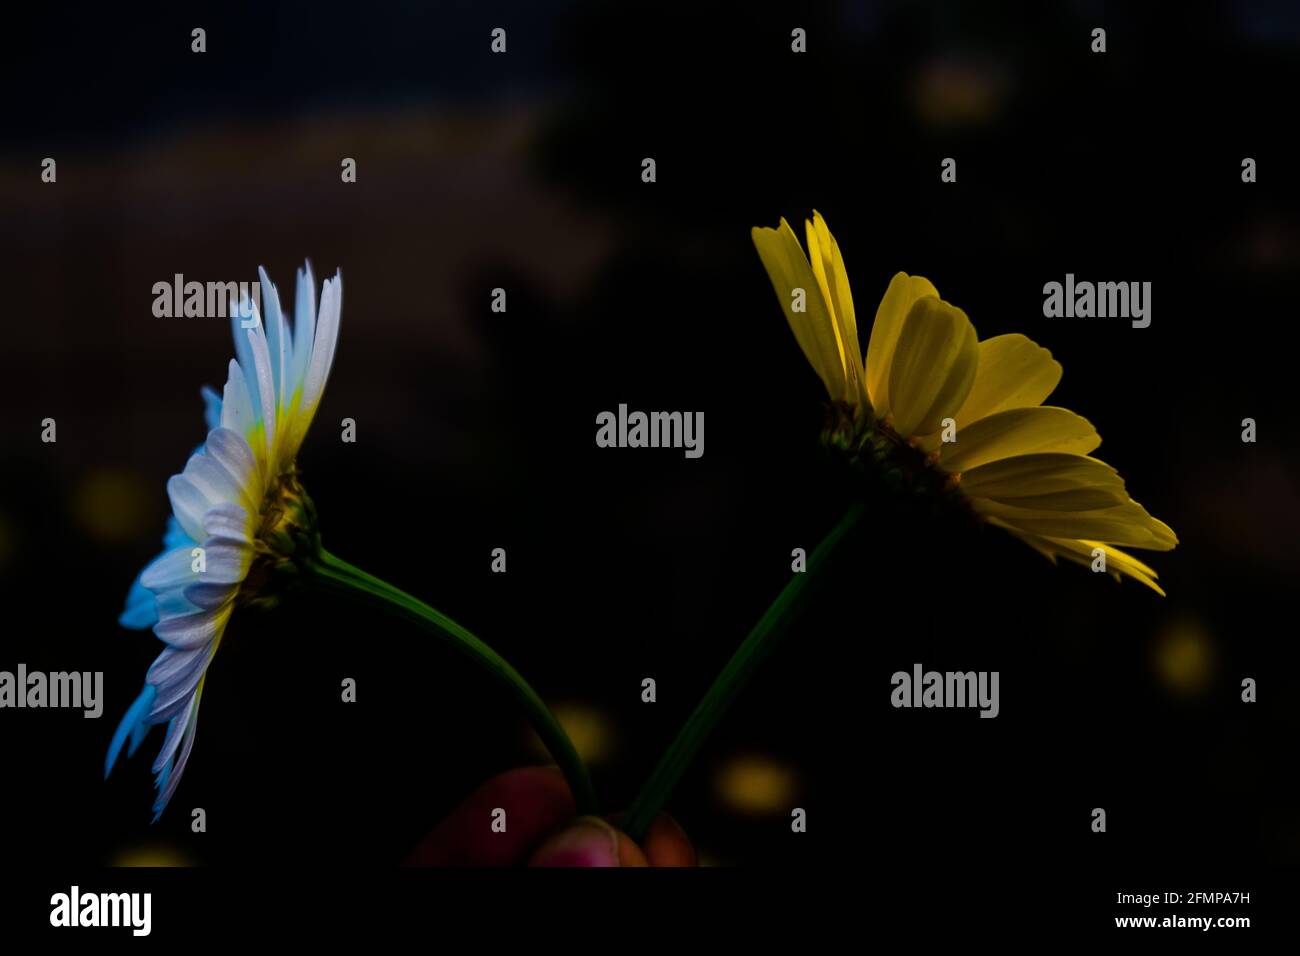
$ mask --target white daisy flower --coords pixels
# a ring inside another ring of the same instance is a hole
[[[319,549],[314,509],[297,479],[295,458],[319,404],[334,357],[341,312],[341,274],[323,282],[318,310],[310,264],[297,272],[296,325],[292,330],[264,270],[259,269],[265,307],[264,322],[254,303],[242,303],[231,316],[236,352],[222,396],[204,388],[209,433],[180,474],[169,479],[168,491],[173,510],[164,540],[165,551],[144,569],[132,587],[120,622],[129,628],[150,628],[167,646],[148,670],[145,687],[124,716],[112,739],[104,764],[107,777],[129,736],[132,755],[153,725],[166,724],[166,737],[153,766],[159,792],[153,807],[156,821],[175,792],[193,747],[206,672],[235,606],[275,603],[274,591],[265,587],[275,576],[294,572],[294,557]]]

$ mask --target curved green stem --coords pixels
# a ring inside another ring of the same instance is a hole
[[[407,593],[321,549],[307,565],[312,577],[322,586],[367,599],[395,612],[447,641],[454,648],[471,659],[496,679],[523,709],[528,719],[564,775],[574,796],[578,815],[597,815],[598,809],[588,770],[564,730],[539,696],[516,670],[486,644],[452,619]]]
[[[619,826],[635,840],[640,840],[706,739],[762,662],[769,655],[792,620],[818,571],[843,537],[860,519],[865,510],[862,502],[855,502],[838,524],[821,542],[810,557],[805,572],[794,575],[741,644],[681,729],[621,821]]]

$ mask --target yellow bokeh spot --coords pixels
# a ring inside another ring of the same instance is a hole
[[[73,490],[72,511],[79,526],[91,539],[108,544],[118,544],[133,541],[141,534],[141,529],[152,525],[151,495],[143,480],[136,474],[113,468],[99,468],[88,472]]]
[[[598,764],[608,759],[614,749],[615,733],[612,723],[600,710],[581,702],[565,702],[552,705],[551,710],[584,762],[590,765]],[[531,736],[533,750],[547,756],[546,750],[535,734]]]
[[[1215,661],[1214,645],[1207,630],[1199,621],[1189,618],[1181,618],[1166,625],[1158,634],[1154,646],[1154,664],[1159,679],[1170,691],[1183,696],[1197,696],[1204,692],[1212,680]]]
[[[115,867],[189,867],[195,865],[184,853],[175,848],[163,845],[147,845],[123,848],[117,851],[109,865]]]
[[[798,785],[798,774],[793,769],[770,758],[756,755],[733,757],[719,770],[716,779],[716,791],[721,802],[734,811],[752,815],[765,815],[788,812],[794,804]]]
[[[984,125],[994,120],[1001,111],[1010,88],[1008,76],[997,65],[984,61],[940,56],[923,65],[915,77],[912,86],[912,101],[916,113],[926,125],[936,128],[954,128]]]

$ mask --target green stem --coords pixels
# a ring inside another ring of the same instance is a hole
[[[728,662],[674,739],[620,823],[620,827],[635,840],[640,840],[706,739],[762,662],[771,653],[794,616],[816,574],[844,536],[861,518],[865,510],[862,502],[855,502],[838,524],[814,550],[803,573],[796,573],[772,603]]]
[[[486,644],[452,619],[407,593],[321,549],[307,567],[315,581],[322,586],[375,602],[417,624],[445,640],[454,648],[483,668],[503,686],[523,709],[529,721],[565,777],[574,796],[578,815],[597,815],[598,807],[587,768],[560,724],[539,696],[516,670]]]

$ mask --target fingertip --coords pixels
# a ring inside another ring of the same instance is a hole
[[[681,826],[667,812],[660,812],[652,822],[642,843],[642,847],[649,866],[658,867],[694,867],[698,865],[695,851]]]
[[[574,815],[574,801],[562,774],[555,767],[527,767],[510,770],[490,779],[471,794],[428,834],[406,859],[406,866],[508,866],[523,864],[531,850],[545,834]],[[493,828],[494,820],[504,824],[504,828]]]
[[[597,868],[636,865],[626,853],[629,846],[639,854],[633,843],[604,821],[594,817],[580,817],[562,830],[546,839],[529,860],[529,867],[590,867]]]

